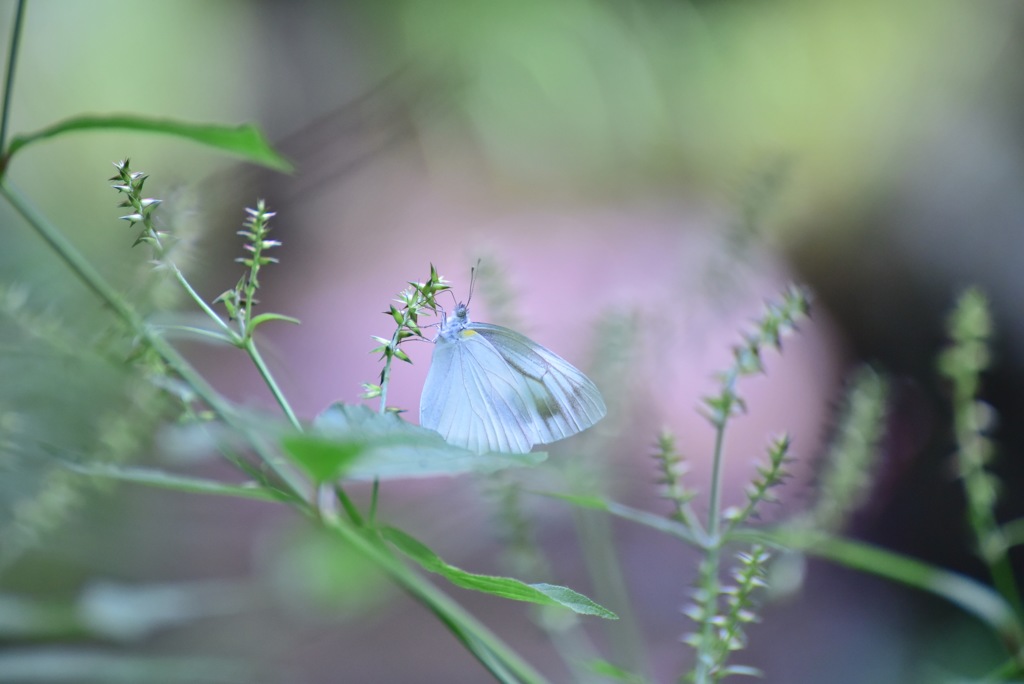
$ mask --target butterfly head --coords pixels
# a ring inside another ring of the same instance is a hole
[[[460,302],[450,314],[443,314],[442,322],[439,336],[447,338],[451,338],[457,335],[466,329],[470,323],[467,304]]]
[[[469,296],[466,302],[458,302],[450,315],[446,311],[442,310],[442,317],[440,331],[438,337],[451,340],[466,331],[470,324],[470,320],[468,316],[468,306],[471,301],[475,287],[476,277],[476,266],[471,271],[471,278]],[[451,289],[447,291],[451,294]],[[454,302],[454,293],[452,296]]]

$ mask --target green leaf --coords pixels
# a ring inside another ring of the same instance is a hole
[[[608,511],[608,503],[605,499],[595,496],[565,494],[557,492],[545,492],[535,491],[534,493],[539,495],[564,501],[581,508],[596,510]]]
[[[171,338],[174,336],[168,333],[186,333],[188,338],[191,340],[198,338],[201,340],[219,342],[227,345],[236,346],[235,340],[219,330],[186,325],[165,325],[160,328],[166,338]]]
[[[397,528],[385,527],[380,529],[382,536],[404,554],[428,571],[442,576],[456,586],[493,595],[503,598],[551,606],[560,605],[578,614],[598,616],[607,619],[618,619],[617,615],[583,595],[565,587],[543,583],[529,584],[513,578],[473,574],[446,563],[425,545]]]
[[[273,320],[277,320],[295,324],[301,324],[301,320],[289,316],[267,312],[253,317],[249,326],[250,331],[254,330],[263,323]]]
[[[188,476],[179,475],[155,469],[132,467],[125,467],[107,464],[80,464],[61,460],[62,465],[83,475],[136,483],[161,488],[193,493],[220,495],[267,501],[276,501],[287,500],[287,496],[280,492],[252,483],[238,485]]]
[[[593,496],[581,496],[550,492],[542,492],[536,491],[535,494],[565,501],[580,508],[605,511],[610,514],[679,538],[689,543],[698,545],[702,543],[690,528],[684,524],[666,517]]]
[[[322,436],[300,433],[293,433],[282,438],[282,445],[287,453],[319,484],[337,479],[364,453],[365,444],[360,441],[350,441],[326,438]]]
[[[619,667],[605,660],[594,660],[587,664],[589,670],[596,674],[606,678],[631,684],[641,684],[645,681],[644,678],[634,673]]]
[[[937,596],[973,615],[998,633],[1007,644],[1024,644],[1024,629],[1006,598],[990,587],[970,577],[937,567],[910,557],[854,540],[844,539],[806,530],[781,527],[770,530],[752,529],[738,530],[727,535],[730,540],[749,541],[785,548],[798,549],[840,565],[889,579]]]
[[[378,384],[364,382],[362,385],[363,392],[362,397],[364,399],[371,399],[379,397],[382,392],[382,388]]]
[[[764,673],[759,668],[741,665],[730,665],[722,668],[722,674],[723,678],[727,676],[746,676],[760,678],[764,678]]]
[[[556,604],[568,608],[578,614],[594,616],[616,621],[620,618],[616,614],[582,594],[564,586],[542,583],[526,584],[511,578],[495,578],[499,579],[506,579],[510,582],[523,584],[523,586],[535,589],[546,596]],[[485,577],[478,575],[473,575],[473,577]]]
[[[259,129],[249,123],[235,127],[212,124],[200,124],[132,115],[85,115],[69,118],[35,132],[13,137],[7,151],[8,160],[24,147],[43,140],[72,132],[90,130],[127,130],[172,135],[215,148],[240,157],[250,162],[284,172],[290,173],[293,169],[292,164],[274,150]]]
[[[309,437],[346,444],[359,444],[363,454],[349,466],[344,474],[345,478],[359,480],[391,479],[465,474],[470,472],[491,473],[510,467],[536,466],[547,458],[547,453],[535,452],[523,454],[498,453],[480,454],[448,444],[438,433],[409,423],[392,413],[380,414],[363,405],[347,405],[338,403],[333,405],[320,414],[314,422],[313,429],[305,434]]]

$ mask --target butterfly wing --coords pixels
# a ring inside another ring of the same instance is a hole
[[[467,328],[450,337],[441,334],[435,342],[431,364],[421,397],[420,408],[420,424],[440,433],[449,443],[482,453],[492,451],[524,453],[541,440],[536,428],[530,401],[531,393],[526,382],[483,335]]]
[[[527,403],[533,430],[537,434],[534,443],[548,443],[571,436],[591,426],[605,416],[607,411],[603,398],[594,383],[575,367],[554,353],[523,335],[504,327],[483,323],[470,323],[468,329],[485,338],[520,379],[527,392],[522,398]]]

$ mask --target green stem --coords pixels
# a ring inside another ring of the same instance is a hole
[[[379,413],[382,414],[386,413],[388,388],[390,379],[391,364],[393,357],[391,356],[386,356],[385,365],[381,375],[380,392],[380,400]]]
[[[153,331],[137,313],[58,229],[54,226],[18,191],[6,179],[0,182],[0,192],[86,286],[102,300],[133,333],[143,338],[168,366],[176,374],[228,425],[244,433],[245,427],[228,402],[161,336]],[[307,501],[310,495],[309,487],[283,460],[255,440],[254,449],[289,489],[288,493]]]
[[[385,364],[381,377],[381,397],[379,409],[379,413],[385,414],[387,406],[387,396],[392,364],[395,355],[392,353],[386,355]],[[399,335],[404,328],[408,325],[408,314],[393,334],[390,344],[391,350],[397,350],[400,339]],[[419,306],[419,300],[409,306],[410,310],[414,306]]]
[[[303,429],[301,424],[286,398],[280,389],[265,363],[252,337],[245,340],[244,347],[273,396],[293,427],[300,433]]]
[[[722,474],[724,467],[724,458],[723,449],[726,420],[722,420],[716,427],[716,432],[713,456],[713,464],[708,516],[707,533],[712,545],[720,546],[719,534],[722,481]]]
[[[176,279],[194,301],[229,337],[232,343],[246,351],[280,407],[291,424],[298,431],[302,431],[302,426],[297,417],[263,359],[251,335],[244,338],[232,329],[230,325],[219,316],[194,289],[177,266],[170,262],[164,262],[169,264],[173,270]],[[247,318],[251,311],[247,311]]]
[[[802,550],[846,567],[889,579],[938,596],[973,615],[994,630],[1001,638],[1008,652],[1020,666],[1024,667],[1024,628],[1013,607],[1006,598],[990,587],[973,579],[867,543],[834,537],[821,533],[783,527],[772,529],[741,529],[730,534],[730,540],[759,543],[778,548]]]
[[[300,511],[309,514],[313,493],[285,462],[268,449],[256,435],[252,435],[231,407],[173,347],[146,325],[141,317],[63,235],[19,192],[5,180],[0,180],[0,192],[86,286],[102,300],[132,332],[143,338],[164,361],[226,424],[244,434],[248,434],[254,450],[285,484],[287,494],[294,499]],[[337,516],[319,516],[321,523],[341,536],[360,553],[383,569],[392,579],[433,612],[489,671],[502,681],[529,684],[543,684],[547,681],[486,627],[445,594],[406,567],[377,542],[371,540]],[[273,391],[280,393],[268,372],[264,377]],[[257,366],[265,371],[265,366],[256,351]]]
[[[92,265],[67,239],[58,229],[54,226],[32,205],[28,199],[13,187],[9,180],[3,179],[0,183],[0,192],[23,217],[35,231],[63,260],[77,277],[115,312],[120,319],[136,332],[141,333],[145,331],[145,327],[141,319]]]
[[[371,497],[368,514],[369,525],[375,525],[379,500],[380,488],[380,481],[379,477],[375,477],[373,481],[371,493]]]
[[[723,542],[720,533],[720,518],[722,479],[722,474],[724,467],[724,437],[728,418],[728,413],[715,423],[716,431],[713,458],[712,478],[707,523],[707,540],[701,578],[704,595],[703,612],[705,616],[711,616],[717,613],[720,588],[718,576]],[[699,653],[694,671],[696,684],[707,684],[715,680],[711,668],[715,659],[712,653]],[[713,642],[715,626],[710,619],[704,619],[701,642],[707,649]]]
[[[434,613],[488,670],[502,682],[518,682],[524,684],[542,684],[548,680],[522,659],[488,628],[467,612],[457,603],[430,583],[409,569],[376,539],[371,539],[339,518],[323,522],[327,527],[335,532],[362,554],[374,562],[405,590]],[[515,679],[510,678],[502,672],[510,673]]]
[[[591,511],[577,509],[574,516],[575,526],[580,539],[579,543],[584,555],[585,566],[596,595],[603,605],[614,605],[621,620],[608,625],[610,652],[615,663],[634,672],[641,672],[648,660],[634,614],[608,517]]]
[[[394,354],[390,353],[385,356],[384,363],[384,369],[381,373],[381,404],[380,411],[381,415],[387,413],[387,388],[391,381],[391,363],[394,359]],[[409,306],[406,310],[406,314],[401,320],[401,324],[395,330],[393,335],[391,335],[391,349],[397,350],[401,332],[409,326],[409,311],[414,311],[422,305],[421,297],[417,297]]]
[[[23,30],[25,7],[28,0],[18,0],[15,17],[12,28],[5,80],[2,111],[0,115],[0,151],[6,147],[9,116],[11,106],[14,78],[21,37]],[[7,156],[5,155],[1,166],[5,167]],[[0,175],[4,169],[0,166]]]
[[[988,489],[983,468],[984,456],[982,452],[984,442],[983,429],[979,422],[975,402],[974,383],[959,381],[955,396],[955,414],[954,418],[957,441],[959,445],[963,486],[967,494],[969,517],[981,556],[987,565],[995,587],[1014,607],[1018,615],[1024,615],[1019,592],[1012,567],[1007,554],[1008,547],[996,520],[994,512],[990,506],[978,503],[985,498],[984,491],[974,493],[975,488]],[[1000,540],[997,551],[992,548],[994,539]]]
[[[165,261],[172,268],[176,279],[190,297],[229,337],[231,341],[235,346],[239,346],[241,342],[241,338],[228,323],[221,318],[205,301],[194,289],[177,266],[171,262]]]

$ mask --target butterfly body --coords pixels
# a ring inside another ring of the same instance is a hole
[[[449,443],[482,453],[492,452],[526,453],[534,445],[556,441],[575,434],[593,425],[605,415],[606,407],[598,389],[583,373],[554,353],[513,330],[492,324],[470,322],[466,304],[459,304],[451,316],[444,318],[436,339],[431,365],[421,398],[420,425],[438,431]]]

